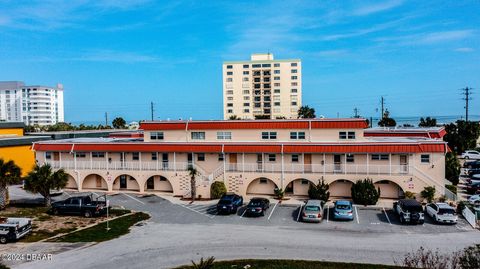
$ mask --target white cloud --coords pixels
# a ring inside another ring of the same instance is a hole
[[[380,12],[392,9],[393,8],[397,7],[403,4],[403,0],[392,0],[387,2],[375,3],[373,4],[360,7],[353,11],[353,15],[360,16],[364,16],[369,15]]]
[[[460,52],[466,53],[476,51],[472,48],[468,47],[462,47],[460,48],[453,49],[455,50],[453,51]]]
[[[435,43],[444,42],[458,40],[464,39],[472,35],[473,34],[473,30],[454,30],[450,31],[446,31],[430,33],[423,36],[416,42],[419,43],[428,44]]]
[[[159,58],[150,55],[142,54],[131,52],[126,52],[110,50],[98,50],[96,51],[92,51],[77,57],[71,59],[75,61],[100,62],[108,62],[129,63],[140,63],[155,62],[159,61]]]

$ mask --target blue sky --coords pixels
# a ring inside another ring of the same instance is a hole
[[[460,88],[468,86],[476,88],[470,114],[480,115],[480,24],[479,1],[406,1],[398,0],[376,1],[294,1],[186,1],[110,0],[29,1],[0,0],[0,80],[21,80],[29,84],[55,85],[58,81],[65,86],[65,111],[66,121],[77,123],[103,120],[107,110],[110,117],[122,116],[128,120],[149,119],[149,105],[152,100],[155,104],[155,118],[160,119],[172,118],[215,119],[222,118],[222,88],[221,65],[224,60],[246,60],[254,52],[273,52],[276,58],[301,58],[303,66],[303,103],[314,107],[319,114],[329,117],[351,117],[356,106],[364,117],[378,115],[380,95],[386,96],[386,105],[393,117],[425,115],[461,115],[464,111]]]

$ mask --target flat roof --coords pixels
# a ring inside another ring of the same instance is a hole
[[[0,137],[0,147],[18,146],[27,145],[32,145],[32,143],[42,141],[48,140],[52,139],[50,137],[40,136],[17,136],[13,137]]]
[[[22,122],[0,122],[0,129],[18,128],[24,128],[25,126],[26,125]]]
[[[224,61],[223,64],[233,64],[250,63],[256,63],[254,64],[261,63],[266,63],[285,62],[301,62],[301,59],[278,59],[274,60],[253,60],[235,61]]]

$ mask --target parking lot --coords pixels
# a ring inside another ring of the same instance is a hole
[[[339,221],[333,219],[332,205],[326,206],[324,210],[324,220],[320,223],[303,223],[300,219],[300,206],[278,204],[277,200],[271,200],[270,208],[266,211],[265,216],[257,217],[250,217],[245,214],[245,206],[241,207],[236,214],[226,215],[218,215],[216,209],[216,201],[198,201],[192,204],[178,201],[174,203],[168,200],[155,195],[147,196],[141,196],[134,194],[121,193],[114,195],[107,196],[112,206],[119,206],[135,210],[149,212],[152,216],[151,221],[158,223],[171,224],[220,224],[243,225],[276,226],[296,229],[319,230],[328,230],[358,232],[399,233],[420,233],[427,234],[452,233],[466,231],[470,231],[474,229],[460,216],[458,223],[454,225],[436,223],[427,216],[423,225],[401,225],[398,218],[391,208],[374,208],[359,206],[354,206],[354,221]],[[96,197],[104,194],[91,192]],[[80,195],[77,193],[68,193],[64,195]]]

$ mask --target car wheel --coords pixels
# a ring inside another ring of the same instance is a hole
[[[4,236],[0,236],[0,243],[2,244],[6,244],[7,242],[7,238]]]
[[[59,214],[59,210],[56,208],[55,207],[52,211],[53,215],[58,215]]]
[[[403,224],[405,223],[405,220],[403,216],[400,216],[400,223]]]
[[[465,156],[465,159],[468,160],[469,158],[469,156]]]
[[[92,213],[91,212],[87,210],[87,211],[84,212],[84,217],[88,218],[92,217]]]

